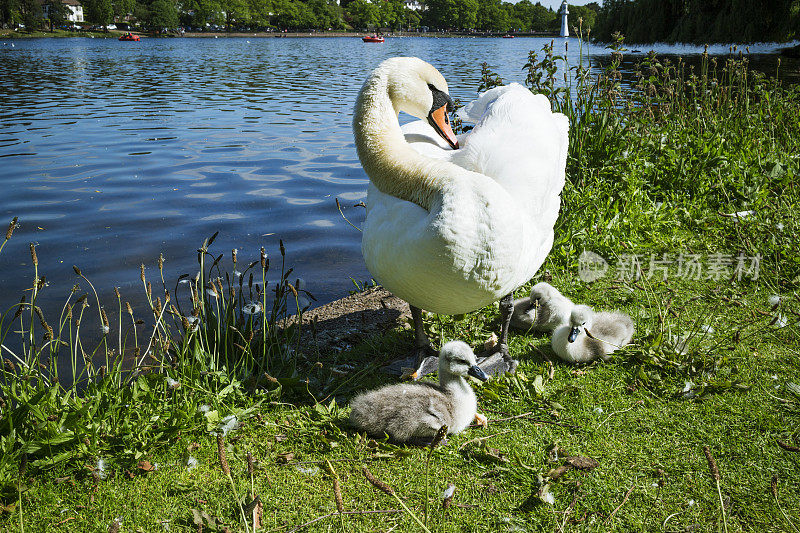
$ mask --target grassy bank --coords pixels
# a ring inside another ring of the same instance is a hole
[[[510,349],[521,361],[518,373],[475,386],[489,428],[471,428],[432,452],[361,437],[346,426],[347,400],[355,391],[394,379],[376,371],[382,363],[407,354],[412,336],[403,326],[369,338],[344,351],[318,349],[315,342],[301,342],[298,328],[278,329],[282,319],[312,303],[276,250],[251,259],[214,251],[212,236],[199,248],[197,270],[178,280],[162,280],[160,260],[141,271],[150,309],[128,311],[124,296],[104,311],[78,267],[75,288],[60,318],[43,317],[35,307],[46,258],[34,258],[35,280],[23,301],[0,320],[4,359],[0,427],[0,526],[9,530],[68,531],[252,530],[255,511],[263,531],[356,531],[423,531],[420,521],[431,531],[720,531],[793,531],[800,526],[800,362],[798,346],[800,255],[797,251],[800,92],[747,70],[746,58],[705,59],[698,70],[648,57],[627,89],[614,63],[598,77],[570,64],[578,80],[565,91],[556,87],[554,66],[561,60],[548,47],[528,58],[529,86],[548,95],[571,120],[568,178],[553,251],[534,281],[546,279],[575,301],[629,312],[638,327],[633,343],[608,362],[577,367],[557,362],[544,335],[513,334]],[[436,345],[457,338],[479,347],[498,326],[496,305],[462,317],[426,317],[426,327]],[[82,327],[105,333],[99,347],[83,345]],[[392,487],[395,496],[377,489],[363,474],[363,467]],[[21,253],[10,226],[3,253]],[[79,388],[61,386],[56,376],[70,376]],[[456,488],[447,505],[441,495],[450,482]],[[497,78],[486,66],[483,86],[491,86]],[[313,337],[318,324],[305,322]]]

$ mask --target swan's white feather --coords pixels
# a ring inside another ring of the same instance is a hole
[[[429,211],[415,204],[381,192],[371,183],[368,190],[367,214],[362,241],[362,250],[368,268],[377,281],[411,304],[436,313],[455,314],[472,311],[501,298],[529,280],[537,271],[551,250],[554,226],[560,207],[560,193],[564,184],[568,139],[568,120],[564,115],[552,113],[547,98],[533,94],[517,83],[489,90],[465,108],[464,116],[475,121],[475,128],[458,139],[463,148],[453,151],[426,121],[418,120],[402,127],[404,138],[416,152],[432,159],[448,161],[458,166],[445,181],[441,194]]]

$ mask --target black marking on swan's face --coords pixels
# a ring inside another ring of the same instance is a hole
[[[447,106],[446,110],[448,113],[453,111],[455,106],[451,97],[446,93],[438,89],[432,84],[429,83],[428,86],[432,93],[433,99],[432,105],[429,114],[445,106]]]
[[[432,104],[427,117],[427,121],[440,136],[454,149],[458,149],[458,142],[452,130],[448,114],[454,109],[454,104],[452,98],[446,93],[438,89],[433,85],[429,83],[428,86],[432,95]]]

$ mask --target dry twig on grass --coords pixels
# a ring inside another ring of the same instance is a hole
[[[622,501],[612,512],[609,516],[604,522],[604,525],[608,523],[615,515],[621,507],[625,504],[629,497],[635,486],[636,485],[632,485],[630,489],[626,493]]]

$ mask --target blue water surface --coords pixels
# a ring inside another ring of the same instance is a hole
[[[114,287],[120,287],[124,298],[144,307],[138,265],[146,263],[149,278],[157,278],[156,258],[163,252],[167,280],[197,271],[196,250],[206,237],[219,230],[213,250],[227,255],[236,247],[241,261],[256,260],[263,245],[275,264],[279,238],[286,242],[287,261],[321,303],[341,297],[358,281],[370,279],[360,254],[360,233],[341,219],[333,198],[339,198],[349,219],[357,226],[363,222],[364,208],[352,206],[365,198],[368,180],[357,159],[350,126],[353,103],[365,76],[383,59],[398,55],[416,55],[434,64],[448,80],[451,94],[465,103],[476,95],[482,62],[487,62],[507,81],[523,81],[528,50],[538,50],[552,39],[433,38],[429,37],[389,38],[382,44],[364,44],[357,38],[143,38],[141,42],[120,42],[114,39],[31,39],[0,42],[0,225],[18,215],[21,225],[0,256],[0,309],[14,304],[34,277],[27,243],[38,243],[39,270],[50,282],[41,301],[44,306],[57,309],[77,279],[71,265],[78,265],[110,305]],[[563,53],[566,42],[571,65],[577,64],[579,51],[602,63],[608,52],[573,39],[555,39],[557,53]],[[755,52],[774,52],[774,45],[761,45]],[[693,47],[679,52],[694,55],[703,50]]]

